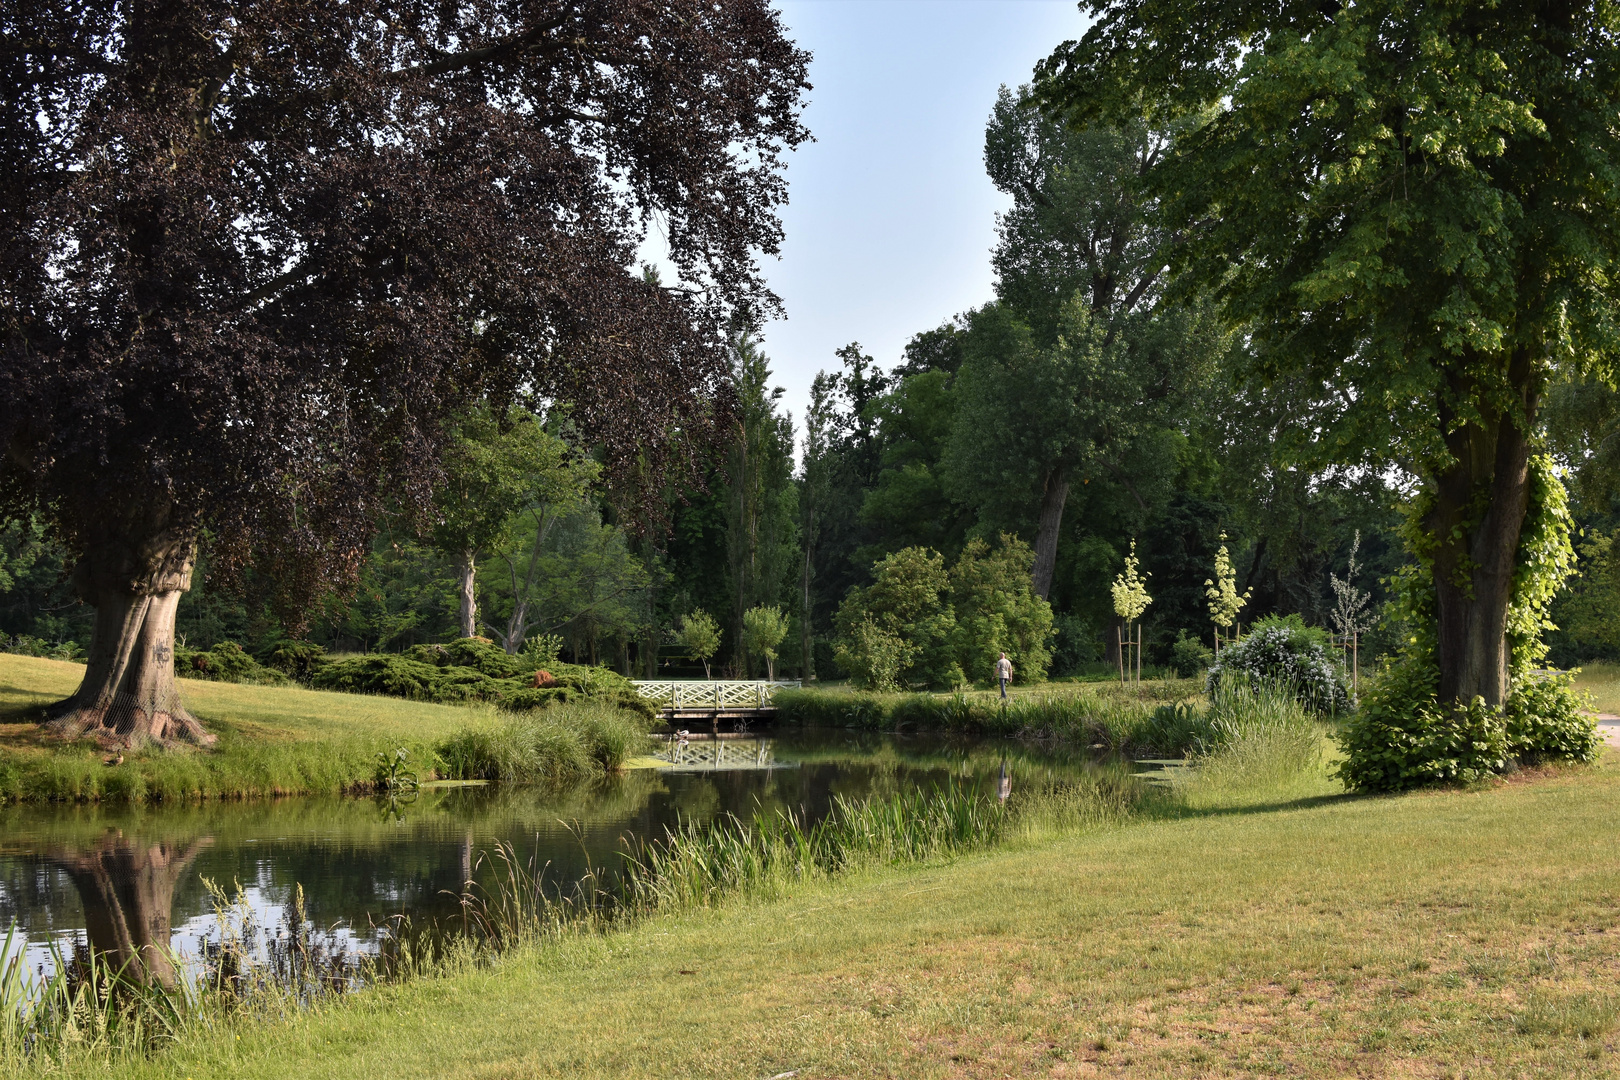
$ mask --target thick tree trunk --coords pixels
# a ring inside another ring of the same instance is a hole
[[[50,858],[67,872],[81,898],[91,948],[132,983],[175,989],[178,980],[170,948],[173,895],[176,883],[211,839],[202,837],[183,844],[127,840],[117,831],[108,831],[91,851],[54,851]]]
[[[1044,599],[1049,598],[1052,579],[1054,574],[1058,543],[1064,509],[1070,486],[1066,468],[1058,465],[1050,471],[1045,479],[1042,503],[1038,522],[1032,578],[1032,588],[1034,593]]]
[[[1490,706],[1504,706],[1509,693],[1509,648],[1506,636],[1508,609],[1513,595],[1513,572],[1529,501],[1530,442],[1519,423],[1532,424],[1538,401],[1527,387],[1523,420],[1501,415],[1484,417],[1482,422],[1457,425],[1445,438],[1453,459],[1451,467],[1434,478],[1435,503],[1424,524],[1436,543],[1432,568],[1437,604],[1439,699],[1466,703],[1479,696]],[[1529,381],[1513,368],[1528,370],[1528,362],[1515,363],[1508,373],[1521,388]],[[1445,427],[1452,427],[1444,409],[1440,416]]]
[[[458,564],[459,614],[462,637],[467,638],[478,636],[478,617],[475,588],[477,551],[462,551]]]
[[[105,745],[132,748],[154,741],[165,745],[180,742],[209,746],[216,740],[182,707],[174,675],[174,622],[180,596],[190,585],[194,545],[191,541],[170,539],[133,547],[124,543],[101,545],[88,551],[75,568],[73,582],[81,597],[97,611],[83,683],[73,696],[51,708],[47,728],[69,739],[88,735]]]

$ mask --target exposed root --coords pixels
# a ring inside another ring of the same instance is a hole
[[[141,700],[132,695],[121,693],[89,705],[82,705],[76,696],[51,707],[45,730],[64,739],[92,738],[102,747],[110,749],[135,749],[155,743],[166,748],[188,745],[206,747],[214,745],[218,736],[205,730],[199,721],[186,711],[175,694],[165,695],[169,700]]]

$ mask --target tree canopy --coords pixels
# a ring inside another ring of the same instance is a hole
[[[449,417],[480,396],[500,403],[519,395],[559,406],[608,462],[610,484],[626,489],[675,467],[725,405],[725,328],[732,313],[773,309],[754,260],[779,246],[783,155],[808,136],[799,121],[808,63],[764,1],[482,0],[462,4],[386,3],[41,3],[25,0],[0,12],[5,107],[0,126],[0,493],[11,507],[44,511],[79,558],[76,581],[97,610],[128,607],[104,632],[123,642],[102,667],[122,671],[147,607],[118,597],[161,597],[187,586],[196,538],[209,531],[219,569],[254,563],[295,608],[330,582],[352,578],[385,498],[428,506]],[[633,266],[654,214],[680,279],[665,287]],[[640,485],[649,516],[662,505],[651,482]]]
[[[1049,110],[1075,124],[1136,122],[1143,116],[1186,127],[1144,178],[1167,229],[1175,230],[1169,260],[1185,282],[1209,290],[1251,338],[1256,373],[1272,382],[1285,381],[1314,419],[1310,451],[1320,459],[1393,464],[1424,481],[1416,554],[1431,568],[1440,698],[1502,705],[1508,692],[1510,606],[1542,588],[1520,594],[1521,545],[1546,541],[1540,515],[1560,512],[1538,497],[1536,411],[1558,367],[1614,375],[1620,326],[1614,319],[1620,214],[1614,111],[1620,100],[1620,15],[1608,4],[1228,4],[1214,7],[1185,0],[1123,0],[1086,5],[1098,19],[1082,40],[1065,44],[1041,67],[1038,90]]]

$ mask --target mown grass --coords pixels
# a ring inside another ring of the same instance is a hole
[[[375,781],[377,753],[406,748],[410,766],[426,777],[443,767],[441,749],[482,733],[485,747],[499,748],[501,736],[543,728],[570,736],[573,747],[584,746],[583,757],[570,753],[552,761],[544,758],[546,747],[509,748],[509,758],[528,761],[527,769],[503,777],[528,782],[571,778],[617,766],[639,747],[631,716],[621,722],[627,733],[597,736],[604,724],[591,704],[571,705],[533,714],[546,720],[508,721],[488,705],[449,706],[387,697],[180,679],[183,702],[220,740],[212,750],[148,748],[126,754],[122,765],[105,766],[106,752],[88,741],[65,743],[43,736],[38,726],[44,707],[71,694],[82,676],[81,664],[0,653],[0,801],[162,801],[364,791]],[[564,738],[549,745],[559,753],[570,748]]]
[[[1581,666],[1581,672],[1575,683],[1576,689],[1591,694],[1597,710],[1604,713],[1620,715],[1620,664],[1601,662],[1595,662]]]

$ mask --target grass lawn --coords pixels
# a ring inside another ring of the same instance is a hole
[[[491,967],[379,989],[279,1024],[247,1023],[193,1036],[155,1058],[81,1069],[102,1077],[706,1077],[874,1077],[1131,1076],[1481,1077],[1616,1075],[1620,963],[1620,868],[1613,830],[1620,808],[1620,768],[1612,751],[1598,768],[1520,777],[1482,789],[1363,799],[1336,795],[1329,780],[1265,802],[1204,801],[1205,810],[1076,835],[1036,837],[946,865],[874,871],[794,890],[770,902],[742,901],[654,921],[630,932],[510,955]]]
[[[391,698],[277,687],[180,680],[183,702],[220,740],[215,751],[150,751],[129,755],[124,765],[111,770],[102,765],[103,752],[87,742],[68,745],[42,738],[38,726],[43,707],[71,695],[82,678],[83,664],[0,653],[0,801],[17,798],[46,799],[212,797],[337,791],[371,777],[373,754],[406,745],[416,762],[426,761],[429,746],[458,728],[491,715],[487,708],[438,705]]]

